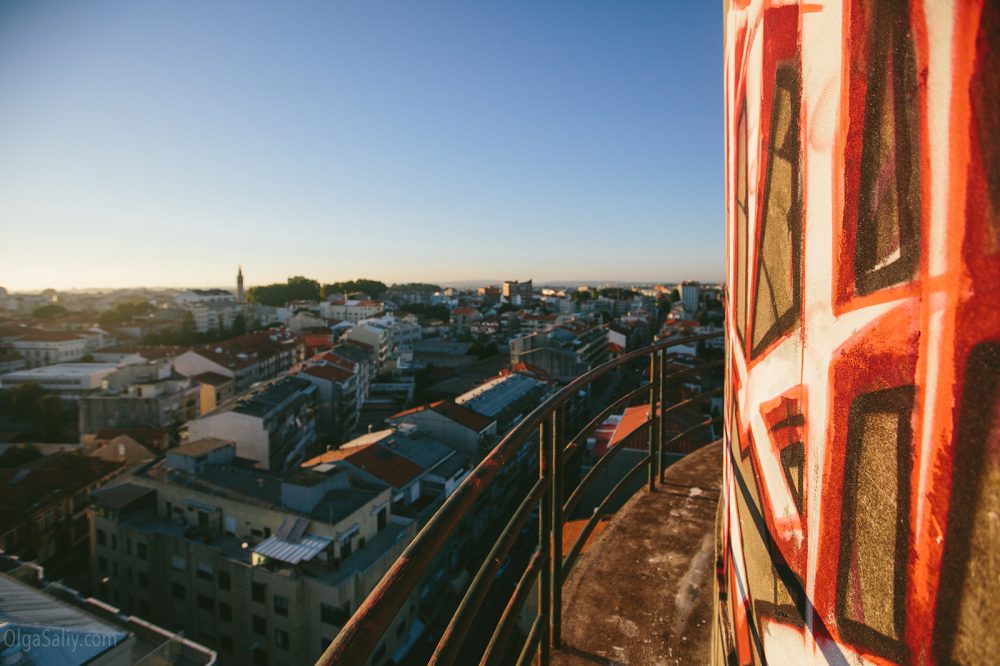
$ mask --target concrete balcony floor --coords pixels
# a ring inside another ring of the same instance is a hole
[[[716,442],[687,456],[667,469],[665,483],[650,494],[644,487],[626,503],[584,553],[564,586],[562,648],[554,653],[552,662],[561,666],[598,664],[661,665],[710,663],[715,513],[721,487],[722,453],[721,442]]]

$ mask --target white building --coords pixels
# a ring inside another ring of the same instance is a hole
[[[66,363],[18,371],[0,376],[0,389],[9,389],[19,385],[31,382],[36,383],[44,390],[55,393],[64,399],[78,399],[83,395],[101,390],[103,380],[117,370],[119,366],[113,363]]]
[[[177,295],[175,298],[176,303],[181,306],[189,306],[202,303],[222,302],[225,303],[237,303],[237,298],[231,292],[221,289],[191,289]]]
[[[700,283],[693,281],[685,281],[680,286],[681,300],[686,310],[692,313],[696,313],[700,307]]]
[[[320,314],[325,318],[352,322],[356,322],[378,316],[385,308],[381,302],[369,300],[344,300],[330,300],[320,303]]]

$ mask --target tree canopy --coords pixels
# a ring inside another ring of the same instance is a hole
[[[67,310],[62,306],[54,304],[49,304],[34,309],[31,314],[33,317],[41,319],[52,319],[63,315],[67,313]]]
[[[269,306],[280,307],[294,300],[303,300],[318,301],[321,297],[321,291],[319,282],[302,276],[294,276],[287,279],[286,283],[278,283],[251,287],[247,292],[247,296],[250,301]]]
[[[373,299],[377,299],[389,289],[384,282],[369,279],[359,278],[359,279],[337,282],[323,285],[319,295],[324,299],[331,295],[360,292],[367,294]]]
[[[131,301],[117,304],[110,310],[101,313],[98,319],[99,324],[104,325],[110,325],[128,323],[137,317],[146,316],[156,311],[156,307],[151,303],[144,301]]]
[[[433,294],[442,291],[442,288],[438,285],[426,283],[412,282],[410,283],[393,284],[390,289],[391,292],[406,293],[418,293]]]

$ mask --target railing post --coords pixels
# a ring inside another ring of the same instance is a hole
[[[660,353],[659,368],[659,400],[660,408],[658,424],[658,461],[660,484],[664,483],[665,479],[665,444],[666,422],[666,386],[667,350],[663,349]]]
[[[539,448],[539,476],[543,481],[548,480],[547,487],[543,490],[539,503],[539,550],[543,563],[539,576],[538,588],[539,646],[539,658],[541,666],[548,666],[551,652],[550,636],[551,568],[552,515],[553,509],[552,456],[553,422],[552,418],[542,418],[540,425]]]
[[[649,458],[648,479],[648,492],[654,492],[657,474],[656,453],[656,431],[657,407],[656,403],[658,378],[658,353],[654,350],[650,355],[649,378],[649,417],[650,423],[648,431],[648,454]]]
[[[552,513],[552,537],[550,558],[551,564],[551,619],[550,640],[553,649],[558,649],[561,643],[562,579],[562,562],[563,500],[565,477],[563,454],[565,425],[565,407],[560,405],[552,415],[551,459],[552,469],[551,509]]]

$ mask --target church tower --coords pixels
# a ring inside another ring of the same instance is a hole
[[[244,280],[241,265],[238,269],[237,282],[237,299],[238,303],[245,303]]]

